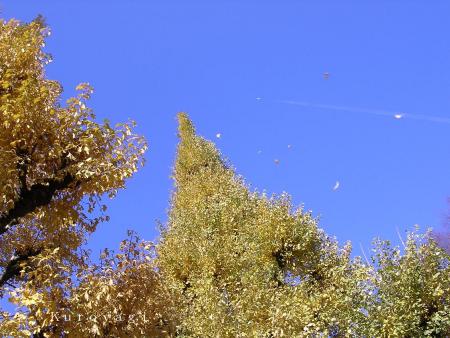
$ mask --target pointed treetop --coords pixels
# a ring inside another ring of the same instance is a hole
[[[178,120],[178,125],[179,123],[178,130],[179,134],[177,135],[179,136],[181,140],[185,140],[187,138],[195,136],[195,128],[187,113],[183,112],[179,112],[177,116]]]
[[[301,209],[293,212],[290,197],[286,194],[271,198],[250,191],[244,180],[229,167],[213,143],[195,134],[195,128],[186,114],[178,114],[180,142],[178,146],[174,173],[175,187],[172,197],[168,220],[158,250],[159,269],[170,287],[182,301],[179,312],[182,316],[180,328],[190,335],[200,337],[207,336],[234,337],[241,335],[250,336],[281,336],[284,330],[286,336],[300,336],[306,326],[313,321],[317,331],[329,329],[328,318],[334,318],[340,324],[341,331],[345,333],[360,309],[359,304],[353,306],[355,299],[360,299],[356,285],[359,281],[358,276],[364,275],[364,268],[350,261],[350,249],[340,249],[336,242],[324,235],[311,215]]]
[[[180,138],[180,142],[178,146],[178,155],[176,160],[174,177],[177,185],[179,186],[185,179],[191,180],[194,176],[206,171],[215,170],[213,171],[223,170],[227,167],[221,157],[220,153],[212,142],[206,140],[201,137],[196,135],[195,128],[193,124],[186,113],[182,112],[178,114],[178,120],[179,124],[178,129],[178,135]]]

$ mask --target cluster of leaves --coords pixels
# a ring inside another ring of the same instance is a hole
[[[409,233],[403,252],[386,242],[377,241],[371,263],[352,257],[350,242],[342,247],[319,228],[317,220],[302,208],[294,210],[287,194],[269,197],[251,190],[224,159],[212,143],[196,135],[195,128],[185,113],[179,114],[179,143],[173,176],[175,184],[168,221],[157,244],[143,241],[133,232],[122,242],[118,254],[105,250],[99,263],[93,263],[80,247],[104,216],[95,217],[91,214],[97,206],[102,210],[101,195],[112,196],[137,169],[145,150],[144,140],[132,133],[129,123],[112,129],[108,123],[98,124],[86,103],[92,88],[81,84],[79,96],[68,101],[64,108],[59,103],[60,85],[44,78],[43,68],[50,57],[41,51],[47,29],[40,18],[26,26],[15,21],[1,22],[0,47],[0,197],[0,288],[17,307],[16,313],[0,312],[0,334],[18,337],[370,337],[445,337],[450,335],[450,254],[438,246],[430,234]]]
[[[122,336],[133,337],[157,337],[170,336],[175,330],[176,319],[171,316],[176,313],[174,304],[161,280],[158,272],[154,264],[155,250],[153,243],[140,240],[138,236],[130,231],[127,239],[121,242],[119,253],[115,254],[107,250],[103,251],[99,264],[91,263],[86,270],[78,272],[74,278],[64,285],[64,290],[54,286],[49,289],[50,293],[42,292],[30,294],[22,290],[20,298],[16,297],[12,299],[18,305],[29,310],[25,316],[11,318],[3,323],[11,332],[15,331],[28,334],[37,333],[54,337],[68,336],[85,337],[118,337]],[[50,296],[57,290],[65,295],[58,294],[56,298]],[[20,330],[21,326],[27,330]]]
[[[415,232],[409,234],[405,247],[403,256],[398,248],[394,248],[386,241],[376,241],[374,262],[378,268],[373,274],[372,283],[373,288],[372,295],[366,307],[371,320],[367,328],[367,336],[424,337],[447,337],[450,333],[450,257],[432,238],[431,234],[420,235]]]
[[[107,121],[102,124],[95,122],[95,116],[87,105],[92,89],[88,84],[82,84],[77,87],[79,94],[68,100],[66,106],[60,103],[61,87],[58,82],[45,79],[44,67],[52,58],[43,51],[44,41],[49,32],[42,19],[38,18],[29,24],[22,24],[15,20],[6,21],[0,20],[0,292],[3,296],[9,290],[15,293],[12,300],[25,306],[44,301],[49,307],[65,295],[69,277],[79,269],[85,269],[84,255],[80,247],[100,222],[107,219],[101,199],[104,194],[113,197],[142,163],[146,145],[143,138],[132,133],[133,122],[111,127]],[[18,322],[27,315],[19,311],[16,315]],[[91,216],[96,209],[98,217]]]
[[[180,336],[199,337],[339,337],[347,336],[360,337],[446,337],[450,332],[450,256],[437,245],[430,234],[420,235],[415,232],[410,233],[403,254],[387,242],[377,241],[372,263],[363,263],[359,257],[351,259],[351,244],[339,247],[336,241],[326,236],[309,213],[301,209],[293,211],[288,195],[269,197],[252,192],[225,162],[213,144],[196,135],[193,125],[185,114],[180,114],[180,141],[174,173],[175,187],[168,223],[158,247],[158,265],[165,282],[180,301],[178,330]]]
[[[129,238],[121,242],[119,253],[115,255],[107,249],[102,255],[100,265],[92,264],[88,270],[78,277],[80,284],[74,288],[70,300],[72,317],[78,317],[78,323],[69,323],[66,332],[76,336],[82,336],[117,337],[122,336],[133,337],[137,336],[154,337],[172,336],[175,332],[177,320],[176,316],[176,301],[169,295],[166,285],[162,284],[162,279],[155,264],[155,247],[152,243],[140,240],[136,234],[129,231]]]

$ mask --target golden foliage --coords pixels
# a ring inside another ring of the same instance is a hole
[[[70,322],[67,331],[76,336],[123,337],[168,337],[174,335],[176,318],[172,317],[176,314],[176,305],[169,296],[167,291],[154,264],[154,244],[140,240],[134,233],[130,232],[130,237],[121,243],[120,253],[114,255],[107,250],[103,254],[100,266],[92,266],[88,272],[79,277],[81,283],[73,290],[70,300],[70,309],[72,317],[76,316],[82,319],[77,322]]]
[[[195,129],[185,113],[179,115],[180,140],[174,171],[175,187],[167,227],[163,230],[161,242],[158,246],[157,263],[165,284],[179,303],[177,336],[186,337],[420,337],[444,337],[450,333],[450,256],[428,235],[409,234],[404,254],[384,242],[377,241],[373,264],[364,264],[359,257],[351,259],[351,244],[340,247],[317,226],[317,221],[304,209],[293,210],[289,196],[285,194],[270,197],[250,191],[243,181],[223,159],[212,143],[196,135]]]
[[[413,232],[408,235],[403,256],[398,248],[393,248],[389,242],[377,240],[376,245],[374,263],[379,267],[371,280],[373,296],[366,306],[371,319],[367,328],[366,335],[370,336],[391,337],[447,337],[450,333],[450,257],[446,251],[438,246],[429,232],[423,235]]]
[[[106,216],[92,217],[93,210],[105,211],[100,198],[105,193],[112,197],[141,164],[146,145],[142,138],[132,133],[132,124],[123,124],[113,128],[107,122],[99,125],[87,104],[92,89],[85,83],[76,88],[80,94],[62,106],[59,101],[61,90],[59,83],[45,79],[44,66],[51,58],[41,50],[48,31],[40,18],[29,24],[21,24],[16,21],[0,22],[0,236],[0,289],[18,308],[14,314],[0,312],[0,334],[18,337],[204,337],[447,337],[450,333],[450,256],[427,234],[410,233],[403,252],[387,243],[377,240],[372,265],[352,256],[350,243],[342,247],[319,228],[317,220],[304,208],[294,209],[287,194],[268,197],[250,189],[226,161],[212,143],[198,136],[186,113],[179,113],[179,143],[173,176],[175,185],[167,224],[162,230],[161,240],[156,245],[142,240],[133,232],[123,241],[117,254],[105,250],[99,263],[93,263],[81,248],[87,237]]]
[[[210,337],[281,337],[308,336],[315,332],[332,334],[336,328],[349,335],[365,318],[359,310],[364,299],[363,291],[357,283],[368,276],[368,270],[359,260],[353,261],[350,257],[350,246],[339,248],[336,242],[325,235],[310,214],[301,209],[293,211],[288,195],[268,198],[255,192],[250,192],[243,182],[223,160],[213,144],[195,135],[194,127],[185,114],[179,114],[180,141],[174,175],[176,189],[173,196],[169,222],[158,248],[158,263],[167,284],[175,295],[183,300],[183,306],[178,310],[181,317],[180,332],[187,336]]]
[[[112,126],[106,121],[102,124],[95,122],[95,117],[87,102],[93,90],[87,83],[77,86],[78,96],[68,99],[66,106],[60,103],[61,87],[58,82],[45,79],[44,67],[52,59],[42,51],[45,38],[49,32],[42,19],[38,19],[28,24],[22,24],[14,20],[0,22],[0,274],[0,293],[11,292],[13,302],[26,307],[32,312],[41,309],[37,304],[43,304],[48,310],[58,306],[66,291],[68,277],[78,269],[85,268],[83,255],[79,248],[85,241],[86,235],[94,231],[98,223],[107,219],[101,197],[105,194],[112,198],[143,162],[146,145],[143,138],[132,133],[133,122]],[[13,318],[17,325],[23,322],[28,312],[19,310]],[[7,320],[1,324],[1,328],[13,325]],[[93,217],[92,212],[97,209],[99,216]],[[45,321],[36,326],[47,326]],[[11,331],[15,337],[19,331]]]

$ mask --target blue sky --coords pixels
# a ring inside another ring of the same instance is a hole
[[[302,204],[320,218],[320,225],[341,242],[352,240],[356,254],[360,255],[359,243],[368,248],[372,239],[377,236],[397,242],[396,226],[402,232],[414,225],[440,227],[447,209],[447,198],[450,194],[450,122],[450,64],[450,1],[283,1],[178,1],[0,1],[2,17],[28,21],[42,13],[53,31],[46,48],[55,59],[46,72],[50,78],[61,81],[68,97],[79,82],[89,82],[96,88],[91,104],[99,119],[106,118],[116,122],[132,118],[138,122],[138,132],[145,135],[151,145],[147,155],[147,164],[109,204],[111,221],[100,226],[88,244],[96,254],[103,247],[116,248],[128,228],[136,229],[146,240],[158,237],[156,220],[165,221],[172,185],[170,176],[177,143],[175,115],[179,111],[188,111],[200,134],[215,141],[223,153],[252,187],[272,193],[290,192],[295,204]],[[314,105],[294,105],[282,101],[310,102]],[[403,112],[405,117],[396,120],[390,112]],[[444,118],[442,122],[429,121],[436,116]],[[332,191],[336,181],[341,182],[338,190]],[[387,114],[371,114],[375,109]]]

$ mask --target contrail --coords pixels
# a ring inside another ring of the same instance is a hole
[[[273,102],[285,104],[301,106],[306,107],[328,109],[337,111],[341,111],[359,113],[363,113],[382,116],[386,116],[393,117],[397,119],[407,118],[427,121],[441,123],[450,124],[450,118],[420,114],[412,114],[396,111],[391,111],[354,107],[342,106],[323,104],[318,104],[301,101],[285,100],[277,100]]]
[[[365,253],[364,247],[362,245],[360,241],[359,246],[360,244],[360,248],[362,252],[364,257],[367,264],[368,265],[370,265],[369,261]]]

